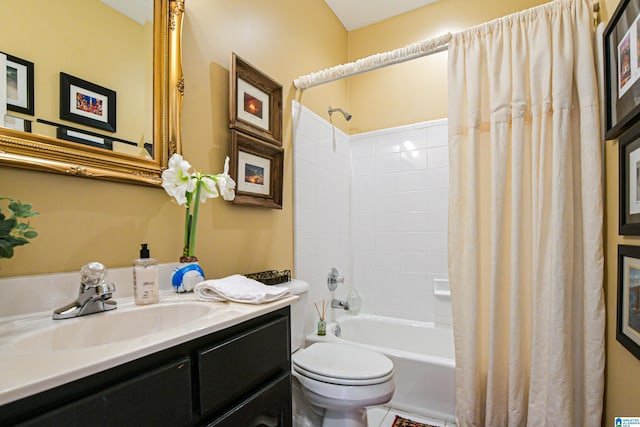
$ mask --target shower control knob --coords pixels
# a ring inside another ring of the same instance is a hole
[[[336,268],[332,267],[328,275],[327,282],[327,283],[329,290],[334,291],[340,283],[344,283],[344,278],[340,276]]]

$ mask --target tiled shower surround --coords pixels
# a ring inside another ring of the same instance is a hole
[[[356,287],[362,299],[362,312],[412,320],[451,323],[450,297],[434,295],[434,279],[447,279],[448,153],[446,119],[352,135],[347,135],[319,116],[294,101],[294,183],[295,271],[297,276],[311,284],[310,303],[331,298],[325,282],[329,267],[335,267],[345,276],[345,282],[336,292],[336,297],[345,299],[351,286]],[[312,314],[307,327],[312,328],[315,318]],[[334,120],[342,120],[342,116],[334,116]]]

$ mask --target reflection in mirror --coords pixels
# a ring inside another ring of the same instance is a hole
[[[7,19],[0,30],[0,70],[5,69],[7,77],[5,87],[0,82],[0,127],[0,164],[99,178],[160,186],[160,174],[171,154],[180,150],[179,120],[182,98],[182,79],[180,43],[184,1],[156,0],[22,0],[5,5],[15,19]],[[52,22],[56,25],[55,31],[51,31]]]

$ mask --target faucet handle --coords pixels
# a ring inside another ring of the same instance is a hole
[[[328,287],[330,291],[334,291],[337,287],[339,283],[344,283],[344,277],[339,276],[339,274],[336,268],[332,267],[328,275],[327,282]]]
[[[99,284],[103,281],[106,275],[106,269],[104,265],[98,262],[90,262],[82,267],[80,271],[81,279],[81,286],[84,290],[90,287],[94,287]]]

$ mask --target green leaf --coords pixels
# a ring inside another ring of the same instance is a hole
[[[0,236],[6,236],[10,235],[11,231],[16,227],[17,221],[16,219],[12,218],[9,219],[0,221]]]
[[[25,218],[39,214],[31,211],[32,205],[27,203],[22,203],[19,201],[12,200],[9,205],[9,209],[19,218]]]
[[[21,237],[17,237],[9,236],[7,237],[0,237],[0,241],[4,241],[9,243],[13,247],[27,244],[30,242],[26,239]]]
[[[30,226],[29,223],[23,223],[25,222],[21,223],[16,224],[15,230],[16,229],[20,231],[23,231],[29,229]]]
[[[0,258],[10,258],[12,257],[14,252],[13,250],[13,246],[7,242],[1,239],[0,240]]]
[[[23,235],[24,237],[28,239],[32,239],[38,236],[38,233],[35,231],[26,231]]]

